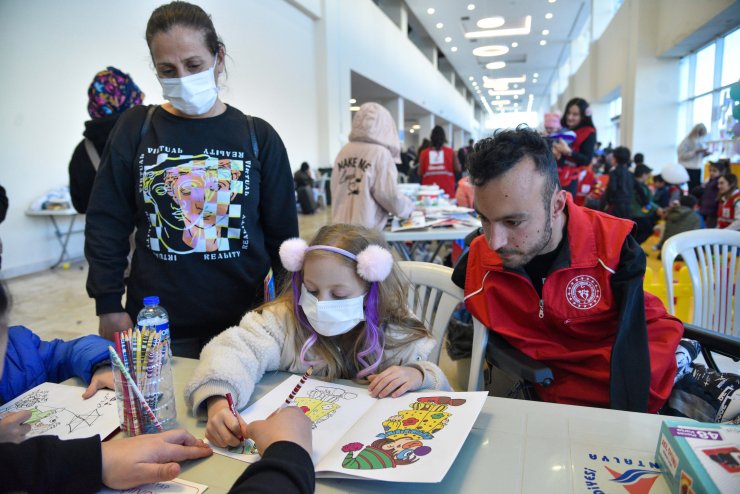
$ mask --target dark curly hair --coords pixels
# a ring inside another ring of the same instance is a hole
[[[549,143],[536,131],[523,124],[514,129],[500,129],[491,137],[480,140],[474,147],[473,152],[468,155],[467,162],[471,181],[474,186],[481,186],[503,175],[514,167],[525,157],[531,158],[534,163],[536,172],[545,176],[546,180],[542,198],[547,209],[554,192],[560,188],[557,170],[557,165]]]

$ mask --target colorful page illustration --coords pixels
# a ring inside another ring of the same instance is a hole
[[[27,422],[32,428],[26,438],[42,435],[53,435],[65,440],[90,437],[97,434],[104,439],[120,426],[119,421],[114,390],[98,390],[94,396],[86,400],[81,397],[86,387],[74,386],[51,383],[42,383],[11,401],[0,408],[0,418],[6,414],[27,410],[33,414]]]
[[[378,399],[371,397],[366,388],[342,385],[309,379],[291,403],[301,408],[313,422],[313,460],[320,477],[363,478],[403,482],[440,482],[454,461],[484,404],[487,392],[448,392],[432,391],[409,393],[401,397]],[[263,419],[281,406],[301,376],[296,375],[290,377],[242,413],[246,422]],[[222,453],[215,449],[219,453],[251,462],[254,458],[234,452]]]
[[[148,484],[133,488],[121,490],[108,489],[104,489],[98,492],[98,494],[157,494],[161,493],[176,494],[202,494],[208,487],[205,485],[196,483],[177,478],[171,481],[165,482],[159,482],[155,484]]]

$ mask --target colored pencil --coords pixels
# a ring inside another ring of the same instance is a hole
[[[313,366],[310,366],[304,374],[298,383],[294,388],[281,406],[281,409],[289,406],[292,401],[310,376],[313,371]]]
[[[230,392],[226,392],[226,397],[230,410],[233,415],[237,420],[239,426],[238,413],[234,402]],[[240,430],[239,438],[242,443],[242,454],[244,454],[246,449],[245,440]]]
[[[142,406],[149,417],[151,421],[160,432],[164,430],[155,415],[128,371],[126,369],[113,348],[109,346],[109,352],[113,361],[122,371],[127,381],[140,401]]]

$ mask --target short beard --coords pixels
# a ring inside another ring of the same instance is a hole
[[[501,258],[503,266],[508,269],[515,269],[520,268],[527,264],[544,250],[549,243],[552,237],[552,229],[550,208],[548,208],[547,218],[543,233],[538,242],[528,251],[524,252],[506,249],[499,249],[497,253],[507,253],[518,254],[521,256],[519,260],[507,263],[503,258]]]

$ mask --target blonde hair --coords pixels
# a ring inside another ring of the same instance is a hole
[[[703,136],[707,134],[708,132],[705,125],[703,123],[699,123],[694,126],[690,132],[688,136],[688,138],[692,139],[696,139]]]
[[[349,332],[343,335],[331,338],[323,336],[304,326],[297,317],[294,309],[296,302],[291,279],[287,278],[281,289],[280,295],[273,301],[265,304],[257,310],[274,305],[284,305],[289,313],[289,320],[297,330],[294,342],[294,352],[299,355],[304,344],[312,335],[316,335],[316,342],[310,347],[310,351],[321,364],[315,366],[313,375],[331,380],[338,378],[355,378],[362,368],[357,355],[367,344],[366,322],[361,323]],[[379,325],[383,332],[382,349],[394,349],[431,335],[430,331],[417,319],[411,313],[406,304],[409,281],[394,262],[390,275],[383,281],[378,283],[377,311],[380,317]],[[322,227],[309,245],[328,245],[343,249],[356,255],[369,245],[376,245],[391,250],[379,232],[355,225],[335,224]],[[328,251],[315,250],[306,253],[304,264],[317,257],[322,256],[330,257],[351,267],[354,272],[356,268],[356,262],[340,254]],[[386,332],[388,325],[393,325],[401,330],[402,335],[389,336]],[[369,284],[358,276],[358,280],[369,288]]]

